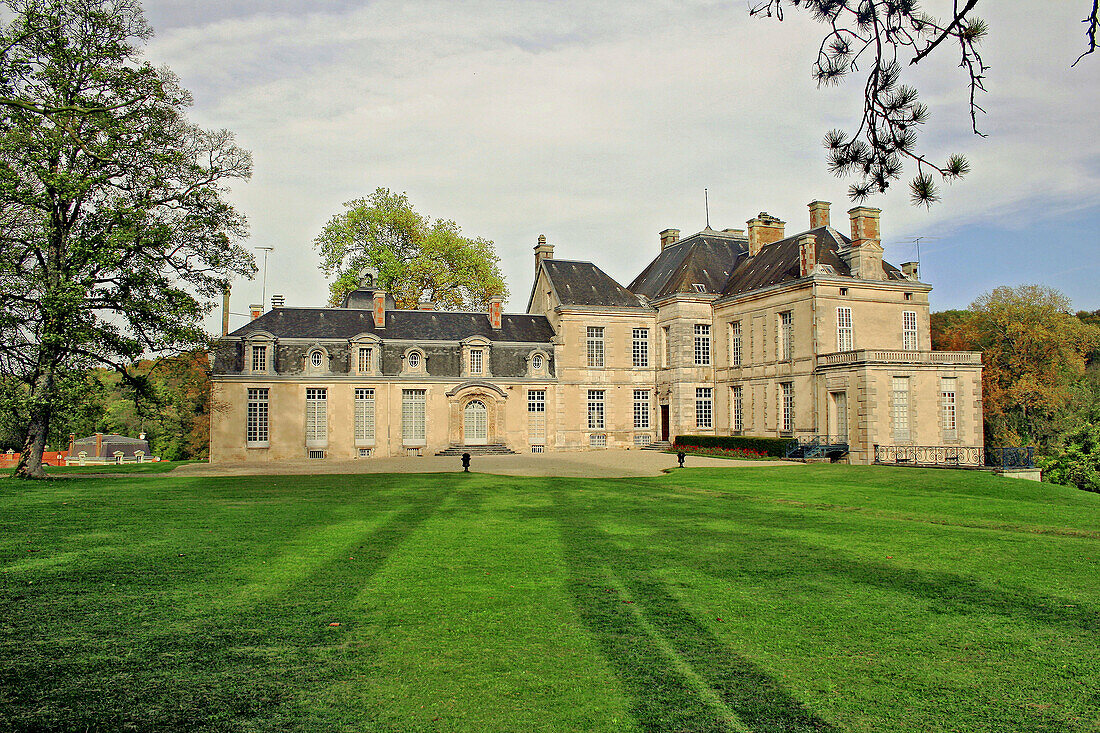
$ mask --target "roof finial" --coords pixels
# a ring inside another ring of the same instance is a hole
[[[708,230],[710,229],[709,214],[709,201],[707,188],[704,188],[705,207],[706,229]]]

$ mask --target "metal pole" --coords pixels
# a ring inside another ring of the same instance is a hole
[[[264,265],[262,285],[262,293],[260,302],[262,309],[266,309],[266,281],[267,271],[268,255],[273,249],[273,247],[267,246],[259,246],[254,248],[256,249],[264,251]]]

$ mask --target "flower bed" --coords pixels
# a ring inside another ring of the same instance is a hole
[[[669,452],[675,453],[681,451],[687,454],[721,458],[734,459],[761,460],[770,458],[766,453],[744,448],[731,448],[709,447],[690,445],[678,445],[675,449]]]

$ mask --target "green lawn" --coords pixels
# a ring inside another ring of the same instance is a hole
[[[0,730],[87,731],[891,731],[1100,731],[1100,495],[970,472],[817,465],[760,467],[685,470],[655,479],[591,480],[496,477],[476,474],[174,478],[169,476],[81,477],[31,483],[0,479]]]

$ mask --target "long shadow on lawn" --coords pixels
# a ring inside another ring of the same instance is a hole
[[[842,556],[834,549],[800,540],[781,530],[814,531],[816,522],[811,514],[792,517],[776,512],[752,511],[744,505],[733,507],[738,522],[761,528],[758,532],[749,531],[693,529],[702,546],[727,547],[732,551],[747,547],[753,547],[753,562],[733,566],[729,561],[729,553],[715,552],[712,561],[699,564],[698,548],[692,548],[693,557],[702,570],[716,577],[757,577],[763,580],[791,580],[801,576],[816,582],[827,574],[848,582],[905,593],[926,600],[933,611],[952,614],[997,614],[1012,618],[1022,617],[1039,624],[1076,630],[1100,631],[1100,610],[1077,599],[1039,593],[1028,588],[997,586],[958,573],[910,568],[888,563]],[[820,528],[831,533],[856,535],[866,532],[866,527],[856,524],[839,527],[831,519]],[[664,526],[662,547],[674,547],[680,528]],[[685,557],[664,553],[673,562],[683,562]]]
[[[633,699],[633,713],[645,732],[689,731],[693,733],[717,733],[732,730],[727,723],[730,711],[754,731],[835,731],[834,727],[811,712],[766,671],[726,647],[668,591],[662,582],[647,569],[646,558],[619,548],[611,538],[586,519],[586,511],[557,494],[553,516],[561,525],[566,563],[569,567],[569,587],[580,616],[601,647]]]
[[[324,671],[325,655],[340,639],[328,624],[341,609],[348,608],[361,589],[405,539],[429,518],[454,489],[448,482],[434,482],[409,505],[408,498],[380,497],[370,511],[384,510],[389,501],[399,502],[390,521],[361,536],[354,551],[355,562],[333,562],[295,584],[278,598],[207,621],[187,635],[120,628],[111,638],[95,637],[82,643],[83,649],[57,644],[54,657],[21,658],[15,665],[0,664],[0,702],[8,711],[7,730],[237,731],[263,729],[300,730],[304,712],[293,692],[317,683],[315,677]],[[155,576],[150,569],[133,568],[137,593],[161,590],[142,584]]]

